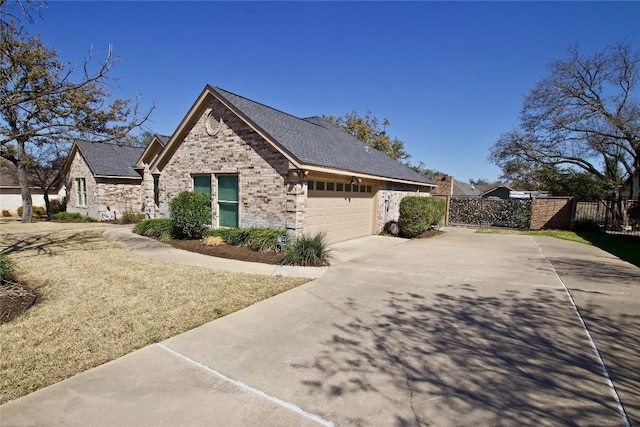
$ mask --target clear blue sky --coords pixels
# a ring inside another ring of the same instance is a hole
[[[63,60],[80,63],[91,46],[103,57],[110,43],[121,60],[112,75],[119,77],[119,96],[131,98],[141,94],[143,106],[156,105],[149,127],[156,132],[170,136],[206,84],[214,85],[297,116],[341,115],[354,110],[364,114],[368,109],[379,118],[387,117],[391,122],[388,133],[404,141],[413,163],[424,162],[427,167],[452,174],[458,179],[497,178],[501,171],[487,160],[489,148],[503,133],[515,127],[524,97],[545,73],[545,64],[564,55],[566,48],[577,41],[586,52],[602,49],[606,44],[625,39],[640,47],[640,2],[187,2],[49,2],[34,30],[41,33],[44,42],[55,49]]]

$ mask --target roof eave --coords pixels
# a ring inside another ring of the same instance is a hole
[[[413,185],[428,187],[436,187],[436,185],[428,183],[398,178],[389,177],[358,172],[340,169],[335,169],[314,165],[300,165],[299,168],[305,170],[316,172],[333,174],[345,176],[353,176],[361,178],[382,181]]]

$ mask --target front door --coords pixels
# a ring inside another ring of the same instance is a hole
[[[217,195],[218,203],[219,220],[218,225],[221,227],[238,227],[239,222],[238,221],[238,175],[217,175],[218,189]]]

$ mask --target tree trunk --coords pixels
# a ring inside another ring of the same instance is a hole
[[[48,190],[43,190],[43,197],[45,205],[46,213],[47,216],[50,220],[51,218],[50,200],[49,197]]]
[[[25,142],[18,140],[17,149],[18,147],[17,162],[18,181],[20,185],[23,205],[22,222],[25,223],[32,223],[32,202],[30,189],[28,180],[28,176],[25,163],[24,164],[25,154]]]

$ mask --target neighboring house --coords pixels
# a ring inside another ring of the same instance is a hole
[[[512,191],[514,191],[512,188],[505,185],[500,185],[480,194],[481,197],[486,198],[490,198],[509,199]]]
[[[469,183],[456,180],[451,176],[445,175],[437,178],[437,188],[434,194],[440,196],[463,197],[479,197],[482,191],[474,187],[474,185]]]
[[[121,144],[102,142],[77,141],[73,146],[67,159],[63,174],[67,195],[67,211],[82,214],[96,218],[111,219],[119,218],[125,212],[139,213],[143,211],[143,177],[133,168],[143,153],[145,149]]]
[[[292,234],[325,232],[329,241],[333,242],[378,233],[387,221],[398,219],[399,202],[406,194],[428,196],[435,183],[359,140],[319,117],[302,119],[215,87],[206,86],[165,146],[154,161],[141,159],[136,166],[144,175],[147,184],[153,184],[154,191],[146,191],[145,203],[154,216],[168,216],[168,203],[183,190],[200,191],[211,195],[213,212],[212,225],[216,227],[268,227],[285,228]]]
[[[7,211],[13,216],[18,216],[18,209],[23,206],[20,185],[18,181],[17,170],[14,166],[2,166],[0,169],[0,211]],[[30,189],[32,200],[32,206],[45,208],[45,203],[42,189],[31,184]],[[53,188],[49,195],[50,200],[59,199],[64,196],[64,191],[57,188]]]
[[[483,192],[477,188],[472,184],[465,182],[460,181],[453,179],[453,188],[452,197],[478,197]]]
[[[534,198],[549,197],[549,193],[542,191],[533,191],[529,190],[521,191],[515,190],[508,186],[504,185],[500,185],[480,194],[480,196],[484,198],[515,199],[529,199]]]

